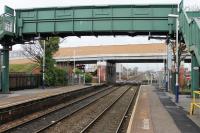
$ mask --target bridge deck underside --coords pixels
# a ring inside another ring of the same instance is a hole
[[[129,58],[122,58],[118,57],[118,59],[108,58],[104,57],[106,58],[89,58],[85,59],[87,58],[81,58],[83,59],[78,58],[76,59],[76,63],[81,64],[93,64],[99,61],[108,61],[114,63],[164,63],[164,62],[166,59],[166,57],[160,57],[162,58],[157,57],[151,58],[134,58],[134,59],[130,57],[131,58],[127,57]],[[72,62],[72,64],[74,60],[72,59],[56,59],[56,62],[60,63],[65,62]],[[191,62],[191,58],[189,57],[184,60],[185,63],[189,63]]]

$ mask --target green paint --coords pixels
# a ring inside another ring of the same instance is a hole
[[[150,32],[159,34],[168,34],[169,28],[168,14],[176,14],[177,5],[111,5],[109,6],[85,6],[54,8],[46,8],[24,9],[20,9],[16,10],[16,32],[17,36],[25,36],[29,33],[29,36],[37,36],[37,34],[45,34],[52,35],[56,33],[57,35],[62,34],[66,35],[73,36],[77,34],[83,35],[88,34],[92,35],[105,34],[129,34],[135,32],[142,34],[147,34]],[[174,20],[169,24],[174,26]],[[172,27],[172,32],[174,29]]]
[[[0,16],[0,42],[3,37],[4,39],[4,36],[10,36],[10,37],[14,36],[14,16],[4,14]]]
[[[102,35],[122,35],[120,34],[132,35],[132,33],[136,34],[145,35],[150,32],[159,35],[163,34],[168,36],[168,33],[173,34],[175,30],[175,19],[170,19],[167,14],[177,14],[177,5],[169,4],[171,5],[120,5],[98,6],[87,6],[65,7],[46,8],[24,9],[20,9],[16,10],[16,23],[15,36],[17,41],[23,39],[27,40],[31,39],[36,36],[41,35],[49,36],[56,35],[61,36]],[[198,66],[200,63],[200,41],[199,37],[200,33],[200,20],[196,17],[200,17],[200,12],[186,12],[182,9],[183,7],[183,0],[180,6],[181,9],[179,14],[180,24],[180,32],[184,40],[190,51],[194,51],[192,66]],[[14,18],[9,18],[4,16],[4,19],[0,18],[0,41],[4,39],[5,36],[10,38],[5,39],[13,39],[13,31],[9,30],[5,30],[5,23],[9,24],[13,22]],[[192,70],[192,78],[193,90],[199,88],[199,74]],[[5,93],[8,89],[8,70],[9,69],[5,68],[3,82]],[[4,51],[4,63],[8,68],[8,52]],[[5,9],[5,13],[13,14],[13,10],[7,6]]]
[[[2,73],[2,93],[9,93],[9,49],[8,51],[9,46],[3,46],[3,58]]]
[[[181,32],[184,39],[185,43],[189,49],[189,51],[193,51],[193,52],[196,57],[195,61],[196,59],[198,63],[199,65],[200,63],[200,55],[199,57],[200,51],[200,41],[199,37],[200,33],[200,20],[197,18],[200,16],[200,12],[199,11],[191,12],[187,12],[183,10],[182,9],[179,16],[180,26],[180,32]]]
[[[11,8],[7,6],[5,6],[4,9],[4,13],[9,14],[13,16],[14,14],[14,9]]]
[[[199,89],[199,75],[200,77],[199,72],[199,64],[198,64],[196,56],[194,54],[190,55],[192,56],[192,63],[191,68],[192,66],[191,71],[191,84],[192,90],[196,90]],[[195,68],[198,68],[198,70],[195,70]]]

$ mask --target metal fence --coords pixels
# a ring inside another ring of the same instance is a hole
[[[18,90],[27,89],[38,88],[41,84],[41,75],[37,74],[33,74],[19,73],[10,73],[9,76],[10,83],[9,87],[10,85],[10,90]]]
[[[68,84],[68,85],[72,85],[85,84],[84,79],[85,81],[83,74],[82,76],[80,75],[69,75],[67,80]]]

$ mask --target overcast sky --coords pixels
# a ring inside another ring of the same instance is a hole
[[[87,5],[98,5],[119,4],[150,4],[173,3],[177,3],[181,1],[179,0],[0,0],[0,14],[2,14],[4,5],[7,5],[15,9],[20,8],[26,8],[43,7],[47,7],[66,6]],[[99,38],[93,37],[83,37],[79,38],[75,37],[70,37],[66,38],[60,46],[63,47],[83,46],[90,45],[108,45],[113,44],[117,45],[126,44],[137,44],[142,43],[140,44],[149,43],[160,43],[164,41],[158,40],[148,40],[147,37],[131,37],[123,36],[118,36],[116,37],[97,37]],[[200,7],[200,0],[184,0],[185,2],[185,7],[196,8]],[[20,45],[16,45],[12,48],[15,50],[20,49]],[[158,64],[156,64],[154,68],[156,67],[157,69]],[[148,66],[151,68],[153,67]],[[158,65],[161,66],[163,65]]]
[[[79,5],[98,5],[119,4],[158,4],[165,3],[163,4],[170,3],[178,3],[181,1],[179,0],[0,0],[0,13],[3,13],[3,8],[6,4],[7,5],[15,9],[22,8],[46,7],[74,6]],[[142,43],[140,44],[149,43],[160,43],[164,41],[156,40],[148,40],[147,37],[130,37],[126,36],[120,37],[122,36],[118,36],[116,37],[97,37],[99,38],[93,37],[83,37],[79,38],[75,37],[71,37],[65,38],[65,41],[59,46],[64,47],[84,46],[89,45],[106,45],[113,44],[117,45],[126,44],[137,44]],[[200,0],[184,0],[185,4],[185,6],[194,8],[195,7],[199,5],[200,8]],[[12,48],[15,50],[21,48],[19,47],[21,46],[17,45]]]
[[[2,6],[7,5],[12,7],[16,9],[17,8],[24,8],[41,7],[48,7],[63,6],[67,6],[84,5],[99,5],[116,4],[140,4],[163,3],[178,3],[176,2],[180,0],[0,0],[1,1],[0,5]],[[190,1],[194,1],[196,0],[192,0]]]
[[[11,7],[16,9],[17,8],[25,8],[42,7],[46,7],[67,6],[85,5],[100,5],[117,4],[153,4],[170,3],[177,3],[181,1],[182,0],[0,0],[0,6],[1,10],[4,6],[5,5],[7,5]],[[200,6],[200,0],[184,0],[185,6]]]

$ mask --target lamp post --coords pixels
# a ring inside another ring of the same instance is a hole
[[[102,45],[100,43],[99,47],[100,51],[99,49],[99,61],[98,70],[99,68],[98,75],[99,75],[98,80],[99,85],[101,85],[101,76],[102,72],[101,67],[103,60],[103,58],[101,54],[103,54],[100,52],[104,51],[102,49]]]
[[[73,63],[74,61],[73,66],[73,85],[75,85],[75,77],[76,69],[75,71],[76,67],[76,57],[75,59],[76,53],[75,49],[74,47],[73,54]]]
[[[167,62],[167,69],[166,67],[167,73],[167,85],[166,90],[168,93],[169,89],[169,80],[170,82],[169,77],[169,43],[167,46],[167,56],[166,60],[167,58],[166,64]]]
[[[42,45],[44,45],[43,54],[43,59],[42,72],[42,76],[43,82],[42,87],[44,90],[45,86],[45,49],[46,45],[45,47],[46,40],[44,40],[44,44]]]
[[[175,65],[176,77],[176,89],[175,94],[176,98],[175,96],[175,102],[178,103],[179,101],[179,84],[178,80],[179,76],[178,69],[178,51],[179,47],[178,38],[178,33],[179,19],[179,15],[171,14],[169,14],[168,17],[171,17],[176,19],[176,61]]]
[[[98,81],[100,86],[101,82],[101,64],[99,64],[98,69],[99,69],[98,73],[99,71],[99,76],[98,80],[100,81]],[[99,61],[99,63],[100,63],[100,62]]]
[[[170,60],[169,55],[169,43],[167,46],[167,86],[166,90],[168,93],[169,89],[169,84],[170,80],[169,79],[169,64]]]

